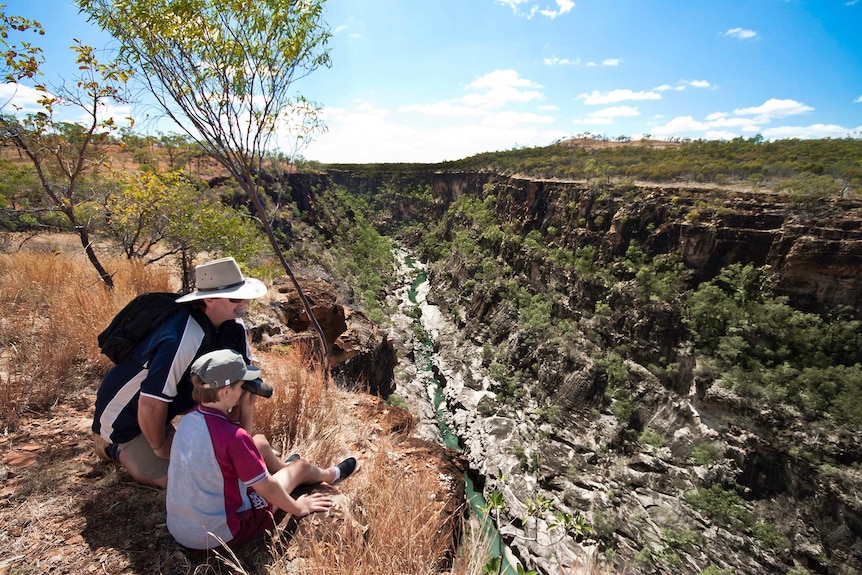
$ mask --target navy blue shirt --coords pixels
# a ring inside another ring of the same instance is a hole
[[[242,354],[246,361],[250,364],[250,353],[245,328],[240,320],[226,321],[217,329],[203,312],[183,310],[167,319],[135,348],[130,360],[114,366],[105,376],[97,394],[92,430],[112,443],[123,443],[131,440],[141,433],[137,415],[138,401],[141,394],[168,403],[167,422],[193,407],[190,367],[194,360],[206,353],[218,349],[232,349]]]

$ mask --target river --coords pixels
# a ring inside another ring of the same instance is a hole
[[[413,278],[406,291],[407,303],[421,309],[421,318],[415,318],[413,322],[414,351],[413,359],[417,380],[422,382],[427,394],[427,398],[432,403],[434,416],[440,439],[449,448],[461,451],[462,447],[460,440],[452,431],[448,424],[449,415],[443,393],[443,385],[435,373],[433,363],[434,346],[432,339],[433,325],[441,320],[439,308],[428,304],[426,297],[430,288],[425,265],[417,261],[405,251],[400,251],[398,260],[402,262],[405,278]],[[497,527],[484,511],[487,505],[481,489],[476,484],[476,479],[482,479],[475,471],[468,469],[464,476],[466,496],[473,516],[482,527],[480,539],[489,541],[489,555],[493,558],[501,558],[501,573],[507,575],[516,575],[511,557],[511,551],[507,549],[500,536]]]

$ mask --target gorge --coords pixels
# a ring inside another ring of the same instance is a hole
[[[290,181],[293,198],[309,220],[321,222],[327,194],[339,186],[371,206],[367,217],[385,234],[397,236],[427,264],[431,287],[427,303],[440,313],[432,323],[422,311],[423,325],[433,338],[435,368],[465,457],[485,478],[485,495],[496,494],[502,503],[501,533],[519,561],[541,573],[597,572],[692,573],[854,573],[862,569],[862,505],[860,501],[859,393],[860,331],[856,315],[862,294],[862,202],[844,198],[802,202],[779,193],[679,184],[602,184],[500,176],[491,173],[382,169],[361,174],[331,168],[326,174],[294,174]],[[390,321],[368,368],[388,393],[403,395],[418,421],[433,421],[433,407],[412,398],[414,372],[393,366],[415,350],[411,321]],[[804,349],[790,330],[763,327],[780,316],[834,338]],[[800,355],[820,356],[830,351],[828,375],[815,379],[816,364],[794,364]],[[801,383],[813,379],[820,390],[832,376],[836,387],[828,401],[813,405],[815,393]]]

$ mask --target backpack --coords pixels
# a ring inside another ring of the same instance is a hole
[[[184,305],[175,301],[181,294],[161,292],[152,292],[138,295],[134,298],[119,311],[105,330],[98,335],[98,344],[102,353],[116,364],[129,360],[135,347],[147,336],[166,319],[178,311],[184,309]]]

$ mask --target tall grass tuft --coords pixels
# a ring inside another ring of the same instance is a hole
[[[98,334],[125,303],[140,291],[166,291],[171,284],[170,277],[166,271],[121,260],[107,262],[108,269],[115,271],[116,288],[112,291],[105,288],[88,264],[79,257],[43,252],[0,254],[0,420],[6,428],[15,426],[21,414],[28,411],[41,411],[53,405],[69,393],[86,385],[93,375],[101,376],[111,365],[108,359],[100,355],[96,339]]]
[[[382,575],[410,574],[419,575],[451,572],[453,530],[461,527],[456,519],[445,515],[442,502],[433,495],[441,489],[434,474],[409,474],[399,464],[393,448],[388,439],[382,439],[376,452],[365,456],[362,470],[342,488],[349,503],[336,513],[342,515],[337,523],[302,520],[292,543],[295,549],[281,551],[281,561],[277,556],[272,573],[286,573],[340,575],[362,575],[370,573]],[[288,568],[282,559],[285,555],[294,557]]]
[[[308,352],[301,346],[294,346],[277,351],[255,353],[255,361],[261,366],[263,379],[274,387],[272,398],[257,398],[255,410],[255,432],[266,435],[274,447],[282,451],[298,451],[319,465],[327,465],[333,458],[343,455],[345,448],[339,427],[338,406],[336,402],[340,395],[320,365],[313,362]]]

